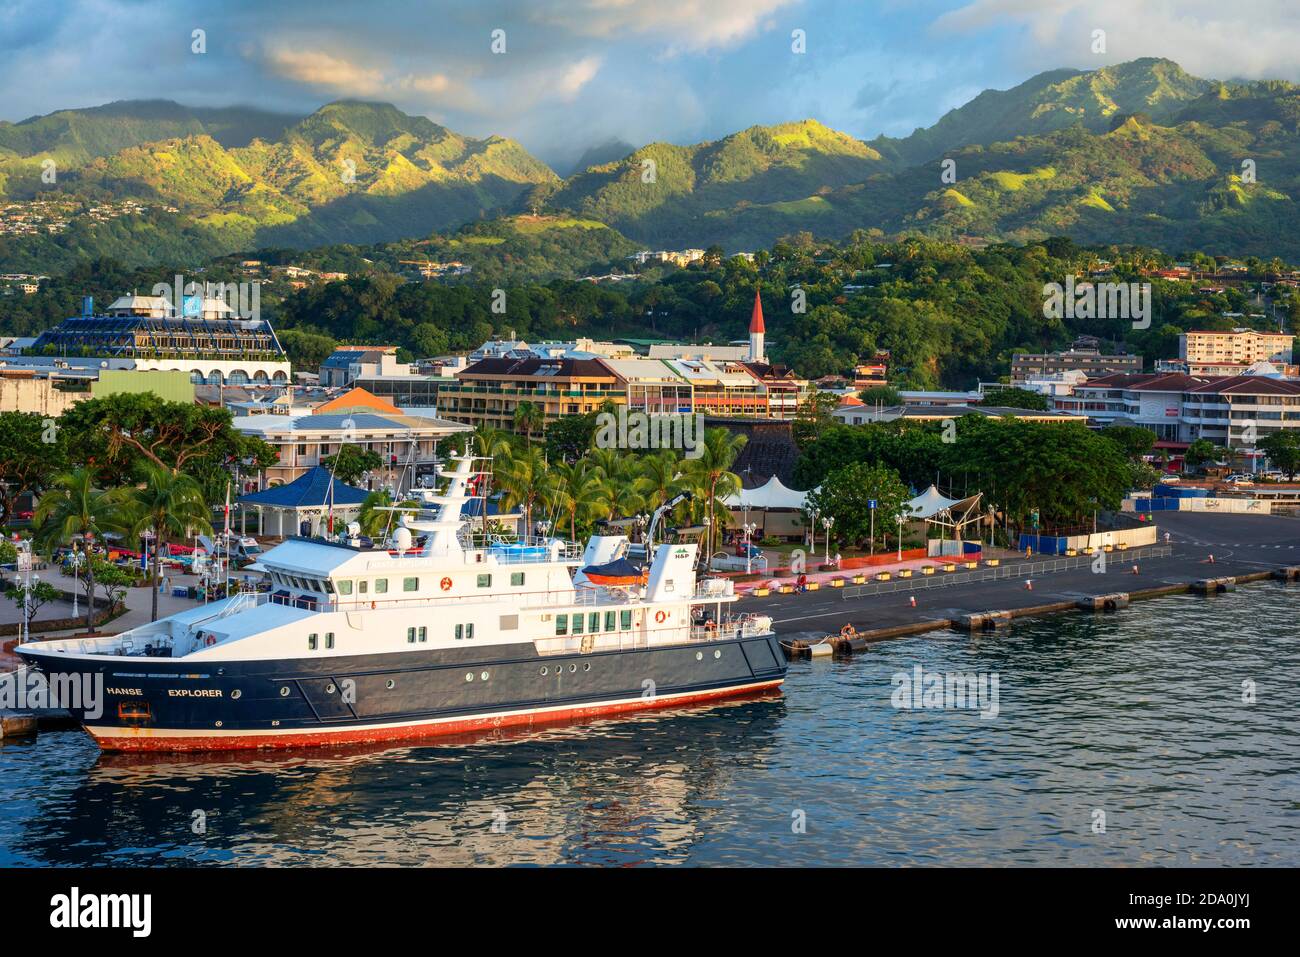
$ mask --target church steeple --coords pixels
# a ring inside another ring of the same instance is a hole
[[[765,328],[760,292],[756,289],[749,330],[750,345],[749,362],[765,362],[764,348]]]

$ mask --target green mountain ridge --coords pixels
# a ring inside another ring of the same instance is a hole
[[[513,242],[530,215],[550,224],[572,221],[604,224],[610,231],[569,256],[547,241],[521,244],[519,256],[480,268],[517,276],[524,261],[544,275],[559,274],[542,249],[569,268],[616,258],[624,247],[758,249],[799,231],[837,239],[861,229],[885,238],[920,234],[942,239],[1024,242],[1064,233],[1081,242],[1122,242],[1263,256],[1300,254],[1300,240],[1286,227],[1300,211],[1300,87],[1272,80],[1230,84],[1191,76],[1169,60],[1143,59],[1090,71],[1050,70],[1006,91],[987,91],[910,137],[864,142],[812,119],[746,129],[714,141],[687,145],[651,143],[562,179],[511,139],[467,137],[387,104],[344,99],[297,120],[244,110],[196,110],[163,102],[113,104],[0,125],[0,198],[66,197],[84,204],[64,233],[0,237],[0,269],[49,272],[103,254],[131,263],[197,263],[203,257],[266,247],[303,248],[454,239],[462,226],[518,216],[503,228]],[[146,203],[148,211],[105,221],[82,215],[94,203],[127,199]],[[53,154],[65,157],[55,189],[39,183],[39,160]],[[943,160],[955,163],[956,182],[945,180]],[[581,235],[549,226],[555,237]]]

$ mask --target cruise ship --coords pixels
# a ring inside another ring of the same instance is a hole
[[[682,705],[777,689],[787,667],[769,617],[730,613],[736,595],[729,579],[696,578],[697,545],[664,543],[650,549],[644,568],[630,561],[626,536],[595,535],[584,548],[556,537],[507,538],[476,532],[462,514],[485,459],[459,455],[439,474],[448,481],[443,493],[426,493],[419,509],[401,511],[386,547],[368,549],[321,539],[288,539],[260,558],[273,584],[270,592],[245,592],[113,636],[35,641],[14,650],[49,679],[91,681],[103,696],[73,713],[104,750],[228,750],[404,740]]]

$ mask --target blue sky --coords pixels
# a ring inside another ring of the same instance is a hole
[[[348,97],[388,101],[468,134],[513,136],[540,157],[562,168],[588,147],[612,140],[696,142],[749,126],[811,117],[856,136],[905,135],[989,88],[1007,88],[1046,68],[1089,68],[1145,56],[1165,56],[1206,77],[1300,79],[1300,23],[1293,0],[903,0],[414,0],[344,2],[330,0],[0,0],[0,118],[15,121],[37,113],[122,99],[164,97],[194,105],[246,104],[302,114],[332,100]],[[1107,53],[1091,51],[1093,29],[1107,30]],[[206,31],[206,53],[191,53],[193,30]],[[505,30],[505,53],[491,52],[492,31]],[[807,52],[793,53],[791,34],[804,30]]]

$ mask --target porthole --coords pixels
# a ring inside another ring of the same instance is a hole
[[[721,651],[719,650],[715,650],[713,654],[715,659],[719,659],[721,656]]]
[[[386,688],[391,691],[395,686],[395,681],[392,679],[388,679],[386,682]]]
[[[577,665],[572,663],[569,667],[569,671],[572,673],[576,673],[577,669]]]
[[[589,662],[588,663],[584,663],[584,672],[589,672],[591,668],[591,666]]]
[[[481,680],[485,681],[489,680],[490,673],[486,671],[481,673],[480,678]]]
[[[231,693],[231,699],[235,700],[239,699],[242,695],[241,689],[234,689]]]
[[[540,670],[540,674],[545,677],[548,673],[548,669],[547,667],[543,667]]]
[[[697,651],[695,655],[697,661],[703,660],[703,656],[702,652]]]
[[[289,695],[290,689],[286,686],[281,687],[279,693],[281,697],[285,697]]]
[[[328,694],[334,694],[336,691],[336,687],[332,682],[327,684],[325,689]]]
[[[217,720],[215,723],[215,727],[219,728],[223,726],[223,722],[221,720]]]
[[[471,671],[470,673],[466,673],[465,678],[466,682],[472,682],[474,679],[474,675]]]

